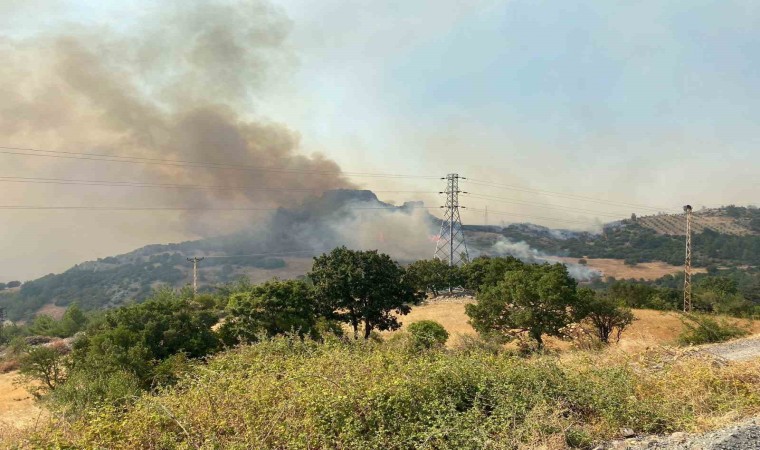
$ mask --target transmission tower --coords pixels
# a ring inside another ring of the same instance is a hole
[[[460,208],[465,208],[459,205],[459,193],[466,193],[459,190],[459,179],[466,179],[456,174],[448,174],[445,178],[441,178],[446,180],[446,189],[440,194],[446,194],[446,205],[441,207],[445,210],[437,240],[434,258],[447,262],[451,266],[459,265],[468,262],[468,253],[462,226],[460,214]]]
[[[683,208],[685,213],[686,221],[686,241],[684,275],[684,312],[691,312],[692,308],[691,263],[692,254],[691,237],[692,205],[685,205]]]
[[[187,258],[187,262],[188,261],[193,263],[193,293],[194,297],[197,296],[197,267],[199,262],[205,259],[206,258],[200,257],[202,258],[194,257],[192,258]]]

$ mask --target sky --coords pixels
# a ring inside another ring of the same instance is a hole
[[[347,177],[353,185],[376,190],[405,190],[426,192],[378,194],[385,201],[423,200],[429,205],[439,205],[443,181],[434,178],[457,172],[473,181],[464,181],[464,223],[483,223],[486,205],[489,223],[529,221],[558,228],[593,229],[617,216],[679,210],[687,202],[696,207],[759,203],[760,195],[760,95],[760,3],[753,1],[470,0],[400,1],[274,0],[158,2],[0,0],[0,45],[23,61],[41,61],[4,68],[8,79],[0,95],[42,96],[45,79],[35,70],[51,48],[37,45],[52,36],[86,35],[89,42],[133,36],[108,50],[127,52],[143,30],[161,30],[152,37],[157,46],[181,34],[180,20],[193,9],[200,28],[209,4],[231,4],[253,22],[265,14],[270,22],[242,38],[255,40],[255,68],[231,66],[237,73],[209,69],[210,79],[187,78],[200,90],[214,86],[213,77],[230,77],[246,86],[204,97],[234,109],[237,119],[276,124],[295,136],[294,151],[310,158],[326,158],[347,172],[402,174],[427,178],[391,178]],[[128,251],[141,245],[197,238],[212,231],[177,226],[187,218],[138,212],[0,211],[5,261],[0,260],[0,281],[29,278],[62,270],[78,262]],[[18,111],[0,106],[0,145],[87,152],[89,143],[103,144],[122,135],[93,131],[101,119],[94,107],[79,103],[71,116],[86,118],[53,135],[6,131]],[[0,176],[154,180],[134,166],[78,163],[0,155]],[[86,192],[80,187],[22,186],[0,182],[0,203],[7,205],[40,204],[155,205],[112,187]],[[125,62],[135,89],[157,99],[155,111],[181,107],[167,95],[174,66],[149,65],[133,71]],[[167,54],[183,52],[182,39],[165,45]],[[57,83],[56,95],[78,87]],[[57,108],[54,95],[46,113],[55,117]],[[55,77],[55,67],[38,71]],[[206,66],[191,66],[201,75]]]

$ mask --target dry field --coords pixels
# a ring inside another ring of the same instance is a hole
[[[683,267],[670,265],[660,261],[644,263],[640,263],[635,266],[631,266],[625,265],[623,260],[619,259],[605,259],[601,258],[597,259],[589,258],[587,261],[587,267],[595,269],[601,272],[604,277],[610,276],[619,279],[636,279],[655,280],[663,276],[678,273],[683,271]],[[565,263],[578,263],[578,258],[563,257],[558,259]],[[705,273],[707,269],[701,268],[692,268],[693,273]]]
[[[637,352],[660,345],[674,344],[682,329],[682,324],[677,313],[641,309],[633,309],[634,314],[637,319],[623,334],[621,340],[615,347],[626,352]],[[469,324],[464,309],[465,304],[473,302],[473,299],[446,299],[439,302],[434,301],[414,308],[409,315],[402,318],[402,322],[406,325],[421,320],[433,320],[442,324],[452,336],[448,344],[456,343],[457,335],[466,334],[476,334]],[[749,322],[737,319],[730,319],[745,325],[749,325],[752,333],[760,333],[760,321]],[[562,349],[569,347],[566,342],[549,339],[547,346]]]

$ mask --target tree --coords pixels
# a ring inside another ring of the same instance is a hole
[[[5,290],[7,286],[7,284],[5,283],[0,282],[0,290]]]
[[[19,281],[11,281],[6,284],[7,289],[8,288],[15,288],[21,286],[21,282]]]
[[[519,270],[507,272],[502,280],[494,286],[484,288],[477,294],[477,302],[465,306],[471,325],[482,335],[498,335],[509,338],[523,334],[534,340],[539,349],[543,348],[543,335],[560,336],[562,328],[579,319],[580,305],[575,282],[569,275],[565,266],[561,264],[525,265]]]
[[[329,318],[333,318],[350,324],[354,332],[354,337],[358,338],[360,324],[364,325],[364,338],[368,339],[372,330],[395,330],[401,326],[396,315],[404,315],[409,313],[411,304],[417,304],[422,297],[412,286],[406,276],[404,269],[387,255],[372,251],[357,251],[339,247],[328,253],[316,258],[309,276],[313,283],[321,312]]]
[[[34,394],[39,396],[40,391],[52,391],[65,380],[64,369],[64,354],[59,348],[51,346],[36,346],[27,349],[21,357],[19,361],[19,372],[29,379],[42,383],[41,389],[35,390]]]
[[[203,309],[191,300],[192,295],[190,291],[176,292],[170,289],[163,289],[154,293],[153,298],[143,303],[120,308],[107,312],[100,322],[90,326],[86,335],[74,342],[73,361],[75,368],[91,366],[103,371],[128,370],[137,376],[145,387],[150,386],[156,366],[162,361],[179,353],[183,353],[190,358],[197,358],[205,356],[217,349],[219,344],[218,338],[211,328],[217,321],[217,317],[210,311]]]
[[[461,278],[459,268],[455,266],[451,266],[445,262],[438,259],[432,259],[430,260],[418,260],[406,267],[407,277],[416,290],[423,292],[431,292],[435,298],[439,295],[439,291],[461,284]]]
[[[608,344],[610,337],[614,334],[618,342],[622,333],[635,319],[634,315],[629,308],[625,308],[607,294],[598,294],[592,290],[587,288],[583,288],[578,291],[581,307],[579,307],[579,316],[585,316],[585,320],[593,326],[595,333],[601,342]]]
[[[481,256],[464,265],[461,269],[462,277],[464,282],[465,288],[475,291],[477,291],[485,287],[491,287],[503,280],[505,274],[510,271],[522,269],[526,264],[511,256],[494,258],[486,256]]]
[[[28,329],[30,333],[35,335],[50,336],[57,336],[59,329],[57,321],[55,319],[48,315],[43,314],[36,317],[30,325]]]
[[[58,324],[58,332],[60,337],[69,337],[84,329],[88,320],[84,313],[76,303],[72,303],[66,310]]]
[[[313,288],[303,281],[295,280],[282,281],[275,279],[260,285],[249,286],[246,290],[235,292],[230,295],[227,307],[228,316],[219,331],[224,342],[231,345],[243,342],[254,342],[259,334],[270,336],[293,331],[303,335],[309,334],[314,335],[317,319]]]

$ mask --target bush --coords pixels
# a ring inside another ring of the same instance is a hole
[[[449,334],[443,326],[437,322],[430,320],[424,320],[410,324],[407,331],[411,334],[413,346],[418,349],[427,349],[443,347],[448,339]]]
[[[485,352],[423,352],[412,357],[392,345],[361,341],[321,344],[293,336],[261,341],[210,359],[207,366],[195,368],[174,387],[144,394],[131,405],[98,407],[64,426],[54,424],[29,437],[32,448],[221,448],[298,449],[317,448],[374,449],[539,448],[553,442],[552,448],[562,448],[565,443],[587,447],[615,437],[623,426],[641,433],[667,432],[692,428],[729,411],[734,419],[760,410],[758,366],[754,361],[716,368],[701,359],[671,361],[656,371],[622,360],[582,355],[563,358],[540,356],[527,359]]]
[[[679,337],[679,343],[686,345],[695,345],[720,342],[748,335],[749,331],[731,323],[724,319],[720,320],[705,314],[692,314],[686,315],[681,319],[685,328]]]

